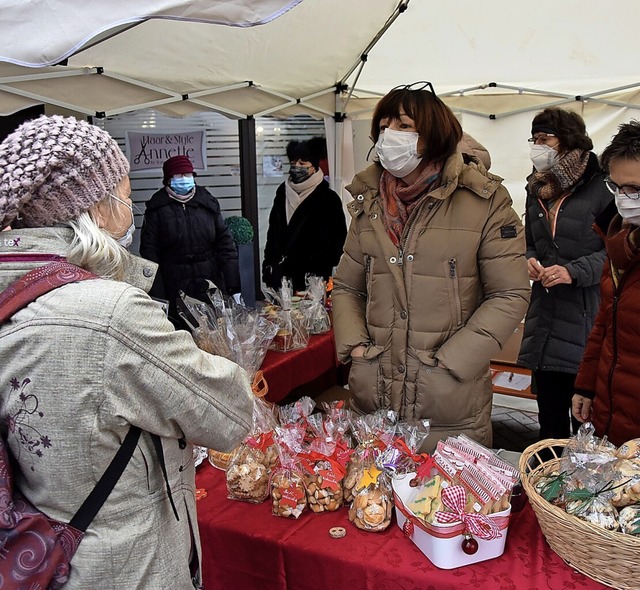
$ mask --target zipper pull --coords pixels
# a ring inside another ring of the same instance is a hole
[[[398,254],[398,260],[397,264],[401,266],[403,265],[403,259],[404,253],[403,248],[400,248]]]

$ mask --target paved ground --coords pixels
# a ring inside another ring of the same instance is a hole
[[[539,428],[537,417],[537,406],[536,401],[510,396],[495,394],[492,412],[493,434],[493,447],[497,449],[501,448],[510,451],[521,452],[528,446],[538,440]]]

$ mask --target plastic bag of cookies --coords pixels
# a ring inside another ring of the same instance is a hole
[[[353,417],[350,422],[352,435],[357,444],[348,464],[343,484],[345,497],[345,502],[352,502],[355,496],[355,486],[362,478],[365,471],[375,462],[374,452],[385,449],[394,438],[395,424],[389,421],[386,412],[381,410],[371,414]]]
[[[385,530],[390,525],[393,506],[393,495],[389,477],[374,462],[364,471],[361,478],[354,487],[354,497],[349,509],[349,520],[358,528],[366,531],[377,532]]]
[[[289,518],[298,518],[307,507],[307,503],[304,476],[297,454],[302,451],[302,441],[304,437],[304,429],[297,425],[290,425],[282,428],[276,428],[276,446],[279,458],[279,465],[272,474],[270,487],[272,503],[272,513],[277,516]]]
[[[226,473],[226,484],[229,499],[258,503],[262,502],[269,496],[269,470],[266,463],[266,456],[260,449],[254,448],[244,442],[233,453],[228,465]]]
[[[344,498],[343,494],[342,481],[346,472],[345,465],[346,460],[336,438],[336,432],[329,420],[325,420],[321,414],[316,414],[308,417],[308,428],[313,433],[313,437],[300,457],[304,469],[307,498],[311,510],[315,512],[335,511],[343,505]]]

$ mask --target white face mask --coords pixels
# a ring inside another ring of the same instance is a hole
[[[546,145],[532,145],[530,152],[530,158],[537,171],[542,172],[546,171],[553,167],[557,162],[559,158],[558,152],[554,149]]]
[[[131,244],[133,240],[133,236],[135,231],[135,223],[132,221],[131,225],[130,225],[125,234],[116,240],[121,247],[128,249]]]
[[[623,194],[616,191],[615,196],[615,202],[617,210],[622,218],[632,224],[640,226],[640,199],[633,199],[628,197]]]
[[[375,146],[376,152],[381,164],[389,173],[398,178],[403,178],[415,170],[423,159],[418,154],[417,144],[419,138],[419,134],[415,132],[401,131],[396,131],[388,128],[381,133]]]
[[[135,231],[135,219],[133,211],[133,206],[114,195],[109,195],[117,201],[123,204],[130,210],[132,219],[130,225],[124,234],[120,238],[115,238],[119,245],[126,249],[130,246],[133,240],[133,236]]]

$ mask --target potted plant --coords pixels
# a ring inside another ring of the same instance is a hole
[[[230,216],[224,220],[231,233],[238,251],[240,277],[241,281],[241,293],[245,304],[250,307],[255,307],[256,300],[255,295],[254,258],[253,240],[254,238],[254,230],[249,220],[241,216]]]

